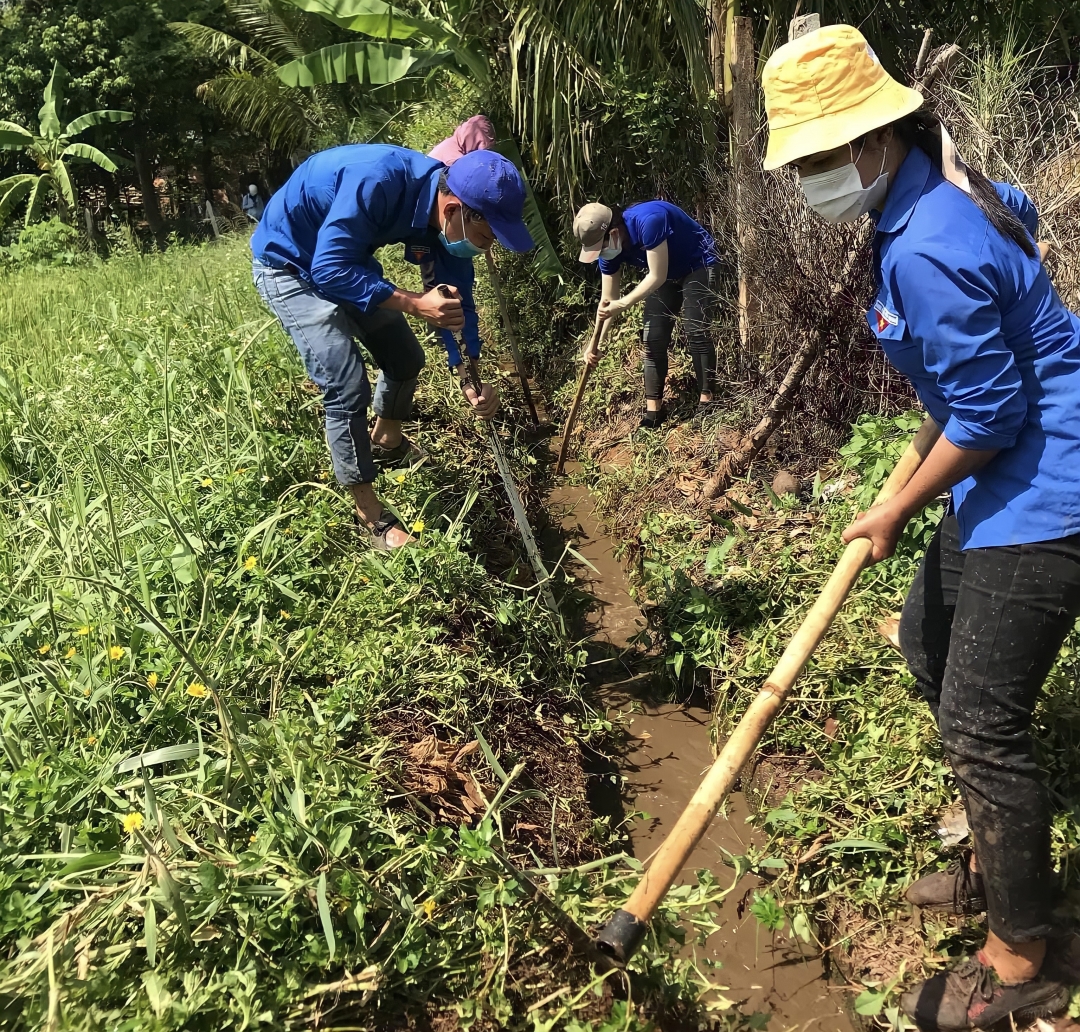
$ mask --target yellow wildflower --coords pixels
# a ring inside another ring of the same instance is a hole
[[[109,647],[109,656],[110,660],[119,660],[123,658],[125,651],[123,647],[116,645]]]
[[[83,691],[83,693],[85,697],[89,697],[91,695],[91,691],[90,687],[85,687]]]
[[[213,479],[209,477],[206,477],[201,480],[201,486],[205,488],[209,488],[213,486]]]
[[[247,472],[247,468],[239,468],[235,470],[235,475],[242,475]]]
[[[257,840],[257,836],[256,834],[252,834],[249,838],[249,842],[254,844]]]
[[[46,655],[50,651],[52,647],[51,643],[45,643],[38,648],[39,655]]]
[[[196,698],[205,698],[209,693],[207,688],[203,683],[195,682],[188,686],[187,691],[187,695]]]
[[[151,672],[147,677],[147,684],[151,689],[156,688],[159,679],[157,672]]]
[[[418,519],[413,523],[411,528],[414,533],[418,533],[422,532],[425,528],[425,524],[423,520]]]
[[[96,744],[98,740],[96,735],[90,735],[87,739],[87,744],[92,746]]]
[[[91,630],[90,626],[86,625],[82,625],[77,629],[76,633],[81,636],[85,636],[89,635]]]
[[[423,903],[421,908],[424,912],[426,918],[430,920],[437,908],[437,902],[433,899],[430,898]]]
[[[69,659],[73,658],[76,654],[77,650],[74,646],[70,646],[66,652],[64,658]]]
[[[258,561],[256,557],[252,555],[247,557],[244,561],[243,565],[245,570],[251,572],[256,566]]]
[[[142,814],[137,812],[132,812],[125,815],[122,822],[124,830],[129,835],[142,828],[144,821]]]
[[[288,610],[280,609],[280,617],[286,620],[291,619],[291,614]]]
[[[401,484],[405,482],[406,476],[404,473],[400,473],[394,478],[396,483]]]

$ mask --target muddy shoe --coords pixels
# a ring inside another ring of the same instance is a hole
[[[966,852],[945,871],[934,872],[919,879],[907,888],[904,894],[906,900],[922,909],[947,911],[957,915],[973,915],[985,911],[987,906],[983,879],[981,873],[969,869],[969,853]]]
[[[382,469],[391,469],[414,465],[426,457],[426,453],[413,442],[403,435],[398,446],[391,448],[386,448],[372,442],[371,451],[374,462]]]
[[[989,1029],[1011,1015],[1015,1027],[1023,1027],[1041,1017],[1049,1017],[1064,1009],[1069,1002],[1069,990],[1062,984],[1039,975],[1033,980],[1012,984],[1001,983],[992,967],[980,961],[981,953],[961,963],[954,971],[941,973],[918,984],[903,994],[900,1003],[902,1011],[925,1032],[957,1032],[970,1029]]]

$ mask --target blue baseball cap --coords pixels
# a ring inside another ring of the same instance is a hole
[[[510,160],[491,150],[484,149],[467,153],[453,163],[447,171],[447,185],[454,196],[484,217],[499,243],[515,252],[529,251],[534,245],[531,236],[523,220],[525,187],[517,168]]]

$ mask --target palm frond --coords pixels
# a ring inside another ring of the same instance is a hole
[[[188,41],[194,49],[210,58],[224,62],[230,68],[242,72],[255,69],[262,70],[274,69],[275,65],[271,59],[247,43],[225,32],[195,22],[172,22],[169,27]]]
[[[304,91],[287,87],[275,75],[255,76],[247,72],[233,71],[205,83],[198,90],[198,96],[247,131],[263,137],[275,148],[286,149],[309,148],[318,130],[311,99]]]

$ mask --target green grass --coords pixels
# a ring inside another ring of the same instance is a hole
[[[710,904],[724,893],[709,875],[668,902],[627,986],[576,962],[545,914],[496,860],[495,849],[531,869],[560,905],[584,923],[600,919],[626,898],[638,866],[619,857],[613,833],[586,806],[580,744],[601,744],[611,726],[582,702],[576,669],[582,658],[530,592],[490,461],[434,347],[420,385],[418,439],[432,457],[413,471],[382,476],[378,489],[420,538],[415,546],[381,555],[357,545],[349,505],[331,480],[318,407],[294,351],[254,294],[244,241],[172,250],[162,256],[129,255],[81,269],[23,270],[0,283],[0,850],[0,1029],[386,1028],[453,1014],[463,1027],[632,1028],[693,1013],[705,973],[670,956],[684,933],[672,922],[686,914],[708,932]],[[408,749],[429,735],[456,745],[479,742],[437,799]],[[529,467],[526,447],[510,439],[519,474]],[[470,818],[454,809],[475,792]]]

